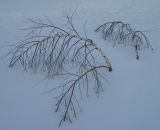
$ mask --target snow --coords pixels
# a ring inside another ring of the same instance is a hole
[[[59,129],[58,126],[59,117],[54,112],[54,106],[55,102],[54,95],[50,94],[44,94],[44,92],[57,85],[57,82],[50,80],[44,80],[43,75],[30,73],[31,72],[25,73],[17,69],[13,70],[8,69],[7,66],[8,61],[2,57],[0,64],[0,130],[52,130],[56,129],[65,130],[117,130],[160,130],[160,77],[159,79],[160,71],[159,67],[160,65],[160,45],[159,41],[160,27],[160,1],[158,0],[117,0],[58,0],[44,0],[46,1],[38,0],[17,0],[13,1],[5,0],[0,0],[0,56],[3,56],[7,52],[6,45],[15,43],[20,40],[25,36],[25,32],[21,31],[20,29],[28,25],[26,18],[43,19],[47,17],[51,18],[53,22],[63,27],[65,23],[64,12],[67,11],[72,11],[77,7],[77,11],[74,17],[74,23],[76,27],[84,36],[83,25],[86,21],[86,28],[88,37],[95,40],[99,47],[103,48],[111,62],[113,67],[113,72],[107,75],[107,82],[104,86],[105,90],[103,94],[98,98],[92,93],[89,98],[80,99],[80,103],[83,111],[78,113],[78,118],[74,120],[72,124],[68,123],[64,123]],[[99,25],[105,22],[115,20],[121,20],[130,23],[135,28],[143,31],[147,30],[147,35],[155,51],[145,50],[140,51],[140,59],[138,62],[135,58],[134,52],[130,46],[126,47],[122,45],[118,45],[113,48],[112,44],[101,39],[100,35],[94,33],[94,29]]]

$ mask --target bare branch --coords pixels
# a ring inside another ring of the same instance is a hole
[[[76,119],[76,112],[77,114],[75,107],[75,103],[74,105],[75,99],[73,98],[73,94],[76,97],[74,94],[76,90],[77,88],[78,90],[78,85],[77,85],[82,79],[82,82],[86,82],[84,81],[87,80],[87,82],[85,86],[82,87],[85,87],[86,86],[87,91],[89,86],[88,81],[90,76],[91,79],[91,77],[95,79],[95,86],[94,84],[95,88],[96,94],[99,95],[103,89],[101,83],[100,79],[99,78],[99,69],[104,69],[108,67],[105,66],[96,66],[98,67],[93,67],[87,70],[86,71],[86,72],[77,77],[76,78],[75,80],[71,80],[71,81],[66,83],[64,87],[65,88],[67,88],[62,95],[58,101],[56,105],[56,112],[60,111],[61,105],[64,106],[65,106],[63,110],[64,111],[62,117],[61,121],[60,121],[59,125],[60,127],[61,123],[67,120],[71,121],[71,115],[75,116]],[[77,103],[77,100],[76,101]],[[66,105],[63,105],[64,104]]]
[[[60,76],[64,78],[64,82],[59,86],[55,88],[61,89],[61,93],[56,97],[58,97],[56,105],[56,112],[60,112],[62,118],[60,121],[59,126],[67,120],[71,122],[73,117],[77,117],[78,108],[80,111],[80,106],[78,100],[78,94],[82,95],[83,91],[85,91],[87,96],[89,95],[89,89],[92,85],[97,95],[98,95],[103,91],[101,79],[102,77],[102,73],[112,72],[112,66],[104,52],[97,45],[94,41],[90,39],[85,36],[85,38],[81,36],[75,28],[72,21],[72,17],[68,16],[66,17],[72,32],[74,33],[70,33],[70,30],[65,29],[56,26],[52,23],[45,23],[41,20],[37,21],[30,19],[33,24],[34,25],[26,29],[31,31],[30,32],[26,39],[22,41],[9,52],[11,59],[9,65],[10,68],[20,65],[25,71],[30,70],[37,72],[44,72],[48,78],[54,78]]]
[[[141,47],[142,48],[151,48],[149,49],[153,50],[152,46],[151,46],[147,37],[142,31],[136,31],[132,28],[131,27],[128,23],[124,23],[120,21],[114,21],[112,22],[108,22],[104,24],[99,26],[95,31],[96,32],[101,31],[103,36],[103,39],[106,40],[112,41],[114,42],[114,46],[121,43],[121,44],[134,46],[134,47],[136,54],[136,58],[139,59],[139,55],[138,53]]]

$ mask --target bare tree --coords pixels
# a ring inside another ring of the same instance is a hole
[[[57,88],[61,89],[61,93],[58,93],[56,107],[55,111],[60,113],[62,117],[60,121],[59,126],[67,120],[71,122],[72,118],[77,116],[77,112],[80,107],[77,94],[82,95],[84,89],[87,95],[89,95],[89,88],[93,86],[95,93],[99,95],[103,89],[101,79],[105,76],[103,76],[107,71],[112,72],[112,67],[107,57],[100,47],[99,48],[93,40],[87,38],[82,37],[75,28],[72,21],[72,16],[67,15],[66,17],[70,28],[69,30],[56,26],[52,23],[45,23],[41,20],[37,21],[30,19],[33,25],[26,30],[30,30],[30,32],[26,39],[25,39],[15,46],[15,48],[8,53],[12,56],[8,67],[12,68],[17,65],[20,65],[25,71],[30,70],[37,72],[46,72],[48,78],[54,78],[60,76],[64,77],[64,82],[59,86]]]
[[[144,31],[136,31],[132,28],[131,27],[128,23],[124,23],[120,21],[114,21],[112,22],[108,22],[101,25],[94,31],[96,32],[101,31],[102,33],[103,39],[106,40],[113,41],[114,45],[119,44],[130,45],[134,47],[136,55],[136,59],[139,59],[139,52],[141,48],[151,48],[149,49],[153,50],[152,46],[151,46],[147,37],[143,32]]]

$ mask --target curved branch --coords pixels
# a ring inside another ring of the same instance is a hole
[[[93,89],[95,89],[98,96],[103,89],[101,81],[101,77],[102,73],[107,73],[106,68],[110,72],[112,71],[112,67],[110,62],[105,54],[102,49],[98,47],[96,43],[92,40],[86,37],[81,36],[75,28],[72,22],[72,17],[67,17],[67,21],[68,21],[74,34],[71,34],[69,31],[56,26],[53,24],[47,24],[40,21],[29,20],[35,24],[29,28],[31,31],[27,37],[27,38],[22,41],[10,52],[11,58],[9,65],[10,68],[16,67],[14,66],[19,65],[25,70],[31,70],[35,72],[41,71],[46,73],[48,78],[54,78],[60,76],[65,79],[61,86],[56,88],[62,89],[61,94],[57,96],[59,97],[58,101],[56,105],[56,112],[60,112],[62,114],[62,118],[59,124],[59,127],[64,121],[69,120],[71,123],[72,116],[77,117],[77,106],[79,109],[79,105],[77,97],[77,89],[80,93],[81,96],[84,88],[88,97],[89,93],[89,86],[93,86]],[[102,65],[98,64],[101,60],[103,61]],[[104,69],[104,71],[100,71],[100,69]],[[94,80],[94,82],[90,81]]]
[[[111,22],[108,22],[101,25],[94,31],[97,32],[101,31],[103,36],[103,39],[106,40],[110,40],[114,42],[114,47],[116,43],[117,44],[121,43],[125,45],[130,44],[128,45],[133,45],[136,53],[136,58],[139,59],[139,54],[138,54],[141,47],[145,48],[146,47],[151,49],[152,50],[153,50],[152,46],[151,46],[147,37],[142,31],[136,31],[133,29],[131,27],[128,23],[124,23],[120,21],[115,21]]]
[[[89,75],[89,74],[93,76],[93,78],[94,76],[97,82],[95,86],[97,86],[96,90],[98,95],[100,92],[99,90],[101,87],[100,81],[98,77],[98,69],[107,68],[108,70],[108,67],[104,66],[98,66],[94,67],[90,68],[92,69],[86,70],[87,71],[74,80],[70,80],[72,81],[66,83],[65,86],[65,87],[69,84],[67,83],[71,83],[68,88],[62,95],[58,101],[56,105],[56,112],[58,112],[60,108],[61,104],[62,106],[65,101],[65,106],[61,121],[60,120],[59,127],[62,123],[63,122],[67,120],[71,121],[71,114],[72,110],[69,111],[69,109],[74,109],[74,112],[73,110],[74,114],[73,114],[74,116],[76,112],[75,110],[75,106],[71,103],[73,103],[73,97],[76,86],[77,88],[77,83],[81,82],[80,81],[80,80],[84,80],[83,78]],[[87,86],[88,88],[88,85]]]

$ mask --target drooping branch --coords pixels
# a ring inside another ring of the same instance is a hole
[[[152,46],[151,46],[147,37],[142,31],[135,31],[130,37],[132,38],[130,38],[135,49],[136,54],[136,58],[139,59],[139,57],[138,50],[139,52],[142,47],[145,48],[151,48],[149,49],[153,50]]]
[[[14,49],[9,52],[11,59],[8,67],[12,68],[19,65],[25,70],[31,70],[35,72],[45,72],[48,78],[55,78],[60,76],[66,80],[57,88],[62,89],[60,94],[57,96],[58,98],[56,106],[56,112],[60,112],[62,118],[59,124],[59,127],[64,121],[68,120],[71,122],[73,116],[76,117],[77,115],[77,107],[79,108],[80,106],[78,102],[78,98],[77,93],[82,94],[84,89],[87,95],[89,95],[89,88],[92,86],[98,96],[103,89],[101,80],[103,73],[107,73],[107,68],[110,73],[112,70],[112,66],[104,52],[97,45],[93,40],[86,37],[81,36],[75,28],[72,22],[72,17],[67,16],[67,20],[70,26],[71,31],[54,25],[53,23],[45,23],[40,20],[38,21],[30,20],[34,25],[26,29],[31,31],[27,36],[25,40],[21,41]]]
[[[94,78],[95,82],[95,88],[96,94],[98,94],[99,95],[102,90],[103,92],[103,90],[100,79],[99,78],[99,69],[103,69],[104,70],[109,68],[105,66],[99,66],[95,67],[93,66],[84,72],[83,74],[74,76],[76,78],[71,80],[70,81],[65,83],[63,86],[63,88],[67,88],[62,94],[59,98],[57,103],[56,106],[56,112],[60,111],[61,105],[64,106],[65,106],[63,110],[62,118],[59,124],[59,126],[65,121],[67,120],[71,122],[71,118],[72,114],[75,118],[77,117],[76,112],[77,114],[76,105],[75,107],[76,103],[78,107],[77,100],[75,93],[76,89],[78,89],[80,81],[85,82],[86,79],[87,81],[87,82],[85,86],[82,87],[86,87],[86,92],[89,87],[89,86],[88,82],[90,77]]]
[[[90,39],[86,39],[73,35],[63,34],[57,33],[56,35],[52,36],[35,36],[24,41],[14,48],[14,51],[10,52],[13,55],[10,62],[9,67],[12,67],[16,65],[16,64],[20,64],[24,69],[24,70],[31,69],[36,72],[38,70],[47,71],[49,75],[50,74],[56,74],[55,70],[59,71],[60,70],[62,69],[64,64],[69,60],[71,61],[80,60],[80,54],[82,54],[86,55],[85,59],[89,57],[89,56],[93,58],[91,59],[94,60],[93,56],[92,55],[93,51],[98,51],[99,53],[105,61],[109,69],[109,71],[112,71],[111,65],[108,59],[99,47],[98,49],[97,46]],[[76,62],[80,62],[82,61],[78,61]],[[71,57],[69,56],[74,55]],[[89,50],[92,49],[92,51]]]
[[[124,23],[120,21],[115,21],[111,22],[108,22],[99,26],[95,31],[96,32],[97,32],[101,31],[102,33],[103,39],[106,40],[113,41],[115,47],[116,44],[121,44],[119,43],[126,45],[130,45],[134,47],[136,54],[136,59],[139,59],[139,52],[140,48],[151,48],[149,49],[153,50],[152,46],[151,46],[147,37],[143,32],[144,31],[136,31],[132,28],[131,27],[128,23]]]
[[[96,32],[101,31],[103,36],[103,39],[106,40],[111,40],[115,42],[113,43],[118,43],[125,42],[126,39],[127,41],[126,36],[127,35],[131,32],[132,32],[132,30],[129,24],[126,24],[120,21],[114,21],[112,22],[108,22],[102,25],[101,25],[95,30]]]

